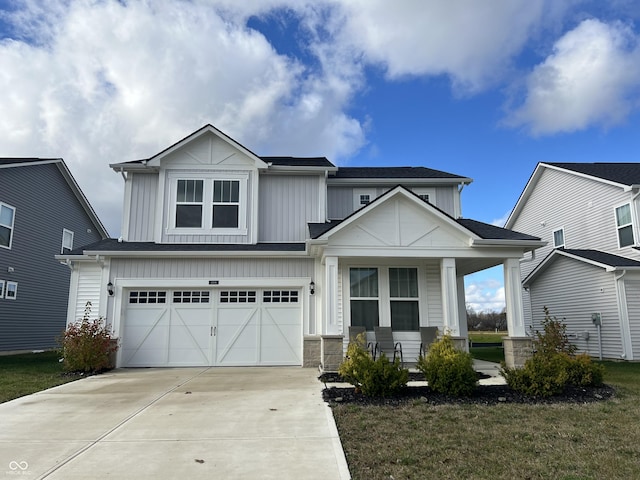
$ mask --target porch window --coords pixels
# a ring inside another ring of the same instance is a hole
[[[368,331],[373,331],[374,327],[379,325],[379,315],[378,268],[350,268],[350,296],[351,326],[364,326]]]
[[[391,322],[392,330],[397,331],[418,331],[419,325],[418,290],[417,268],[389,268],[390,305],[391,313]]]
[[[616,222],[618,233],[619,246],[620,248],[632,245],[634,244],[634,239],[632,219],[630,204],[626,204],[615,208]]]

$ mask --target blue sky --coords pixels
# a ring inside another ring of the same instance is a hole
[[[474,182],[463,190],[463,216],[502,226],[538,161],[637,161],[640,147],[640,2],[633,0],[586,1],[576,0],[400,0],[389,3],[381,0],[214,0],[116,1],[0,0],[0,156],[63,157],[113,237],[120,234],[122,179],[108,168],[108,164],[152,155],[209,122],[261,155],[324,155],[339,166],[422,165],[474,178]],[[467,278],[467,300],[476,310],[499,309],[504,305],[500,268]]]

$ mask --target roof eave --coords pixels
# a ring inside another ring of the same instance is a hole
[[[118,257],[136,257],[140,258],[145,257],[209,257],[213,256],[218,257],[259,257],[264,256],[275,257],[308,256],[308,252],[305,250],[296,251],[290,250],[289,251],[275,250],[264,251],[250,250],[214,251],[216,250],[198,251],[181,250],[169,251],[126,251],[100,250],[84,251],[84,256],[68,256],[60,255],[61,259],[66,259],[67,257],[78,258],[85,258],[89,256]]]
[[[328,184],[341,184],[345,185],[352,184],[369,184],[384,185],[389,184],[394,185],[410,183],[441,184],[458,185],[462,184],[467,185],[473,182],[473,180],[467,177],[461,178],[444,178],[422,177],[385,178],[367,177],[356,177],[342,178],[330,177],[326,180]]]
[[[546,246],[549,242],[536,240],[532,240],[500,239],[476,239],[471,242],[471,246],[508,246],[530,248],[538,248]]]
[[[316,173],[333,172],[337,171],[339,167],[335,167],[309,166],[303,166],[281,165],[277,165],[269,164],[269,168],[264,172],[267,173],[270,171],[287,172],[312,172]]]

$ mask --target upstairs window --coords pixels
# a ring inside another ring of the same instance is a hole
[[[558,248],[566,246],[565,245],[564,235],[564,231],[562,228],[553,231],[553,238],[554,248]]]
[[[6,283],[6,287],[5,298],[11,300],[15,300],[17,297],[17,293],[18,283],[16,282],[7,281]]]
[[[202,228],[203,198],[203,192],[204,180],[177,180],[176,207],[176,211],[175,224],[176,228]]]
[[[0,201],[0,247],[11,249],[12,241],[14,226],[15,212],[15,208]]]
[[[73,248],[74,232],[66,229],[63,229],[61,254],[66,252],[64,251],[69,251],[73,250]]]
[[[213,187],[212,224],[213,228],[237,228],[239,223],[239,213],[240,203],[239,198],[240,182],[236,180],[213,180]]]
[[[353,191],[354,208],[354,212],[358,210],[372,202],[376,197],[376,189],[364,189],[358,188]]]
[[[618,234],[618,240],[620,248],[632,245],[634,245],[634,239],[632,217],[630,204],[625,204],[615,209],[616,222]]]

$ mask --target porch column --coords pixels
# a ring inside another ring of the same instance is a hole
[[[338,319],[338,257],[325,257],[325,276],[323,298],[324,296],[324,312],[325,324],[322,332],[329,335],[337,335],[342,333],[339,328]]]
[[[453,337],[457,337],[460,335],[459,320],[458,294],[458,281],[456,273],[456,263],[455,258],[443,258],[441,262],[441,274],[443,318],[444,333],[448,333]]]
[[[509,337],[525,337],[526,333],[524,321],[524,310],[523,306],[520,265],[519,259],[511,258],[505,260],[503,264],[506,311],[506,315]]]

